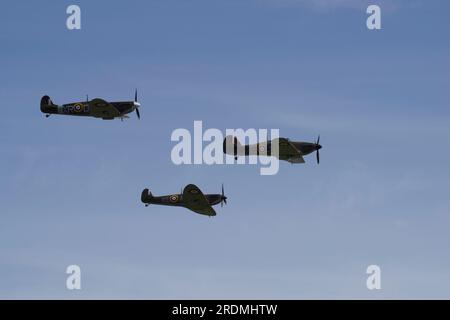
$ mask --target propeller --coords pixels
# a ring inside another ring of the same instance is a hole
[[[140,113],[138,107],[139,109],[140,105],[138,102],[138,97],[137,88],[135,91],[135,95],[134,102],[136,113],[139,120],[140,118]]]
[[[317,140],[315,144],[316,150],[316,154],[317,164],[321,163],[320,162],[320,157],[319,150],[323,147],[319,144],[320,140],[320,135],[319,135]]]
[[[233,147],[234,155],[234,159],[236,160],[238,159],[237,152],[238,142],[237,137],[234,137],[234,143]]]
[[[136,108],[136,113],[139,120],[140,118],[140,113],[138,108]]]
[[[224,194],[224,187],[222,183],[222,187],[221,200],[221,207],[223,207],[223,203],[227,204],[227,198]]]

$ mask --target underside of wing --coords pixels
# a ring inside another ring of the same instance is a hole
[[[92,116],[100,118],[111,119],[120,116],[120,112],[113,105],[102,99],[97,98],[90,101],[89,104],[91,110]]]
[[[281,160],[285,160],[291,163],[305,163],[302,153],[287,139],[285,138],[280,138],[278,139],[279,145],[279,159]],[[276,143],[276,140],[272,141]]]
[[[303,157],[301,156],[297,157],[295,157],[286,159],[286,161],[290,162],[291,163],[305,163],[305,161]]]
[[[188,208],[191,210],[195,212],[203,215],[212,216],[216,216],[216,213],[214,209],[213,209],[209,204],[208,207],[203,208],[199,209]]]
[[[197,213],[210,216],[215,216],[216,213],[209,203],[205,196],[197,186],[190,184],[184,188],[183,193],[183,200],[187,208]]]

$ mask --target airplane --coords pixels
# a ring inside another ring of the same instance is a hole
[[[181,194],[175,194],[163,196],[153,196],[151,192],[147,188],[142,191],[141,200],[145,205],[146,207],[150,204],[170,206],[177,206],[186,208],[197,213],[211,217],[212,216],[216,216],[216,211],[211,207],[220,203],[223,207],[223,203],[227,204],[227,198],[224,194],[224,189],[222,184],[222,194],[203,194],[201,190],[194,184],[189,184],[184,189]]]
[[[316,151],[316,156],[317,164],[321,163],[320,162],[319,150],[323,147],[319,144],[320,140],[320,135],[315,143],[296,141],[291,141],[286,138],[280,138],[260,143],[249,145],[243,145],[238,141],[237,137],[229,136],[226,137],[223,142],[223,151],[225,154],[234,155],[235,160],[237,160],[239,156],[256,156],[260,154],[270,156],[271,154],[272,144],[277,143],[279,144],[279,152],[278,156],[279,160],[284,160],[290,162],[291,164],[296,163],[305,163],[304,156]]]
[[[139,120],[140,116],[139,110],[140,104],[137,100],[137,89],[135,92],[135,97],[134,101],[108,102],[102,99],[98,98],[91,100],[87,97],[86,101],[71,103],[60,105],[55,105],[52,101],[50,97],[46,95],[41,98],[40,108],[42,113],[46,114],[46,119],[52,114],[56,114],[76,116],[86,116],[90,117],[101,118],[104,120],[112,120],[118,118],[122,120],[130,117],[126,115],[131,112],[135,111]]]

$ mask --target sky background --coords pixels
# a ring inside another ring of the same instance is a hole
[[[276,298],[292,299],[315,298],[341,299],[346,298],[450,298],[450,201],[449,197],[450,129],[449,94],[450,77],[448,19],[450,2],[442,0],[369,1],[382,7],[382,31],[369,31],[366,27],[368,1],[344,0],[172,0],[164,1],[18,1],[2,3],[0,11],[0,93],[2,113],[0,120],[0,298],[50,299],[109,298],[165,299]],[[282,162],[276,176],[260,176],[258,166],[176,166],[170,160],[172,130],[180,127],[192,130],[194,120],[202,120],[205,128],[279,128],[281,136],[312,142],[321,133],[321,163],[317,166],[314,155],[307,156],[302,166]],[[134,87],[139,89],[142,119],[138,121],[134,113],[125,122],[60,116],[45,117],[39,111],[40,96],[47,94],[59,104],[98,97],[112,101],[133,99]],[[206,193],[218,193],[223,182],[229,205],[216,208],[218,215],[210,219],[181,208],[153,206],[145,208],[140,201],[140,193],[146,186],[156,195],[176,193],[188,183],[195,183]],[[66,27],[66,7],[78,3],[82,12],[82,30],[70,32]],[[82,269],[82,291],[66,290],[66,268],[73,263]],[[366,268],[373,263],[381,267],[381,291],[366,289]]]

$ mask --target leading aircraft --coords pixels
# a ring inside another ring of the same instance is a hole
[[[53,103],[50,97],[46,95],[41,98],[40,108],[41,112],[45,114],[47,118],[52,114],[68,115],[73,116],[84,116],[98,118],[105,120],[121,119],[123,121],[124,118],[130,118],[127,114],[135,111],[139,120],[140,118],[140,114],[139,110],[140,104],[138,101],[137,89],[135,93],[134,101],[130,101],[108,102],[102,99],[98,98],[90,100],[87,97],[86,101],[70,103],[61,105],[57,105]]]
[[[161,196],[153,196],[151,192],[147,188],[142,191],[141,200],[145,205],[146,207],[150,204],[170,206],[175,206],[184,207],[197,213],[211,217],[216,215],[216,211],[211,207],[220,203],[223,207],[223,203],[227,204],[227,198],[224,194],[224,189],[222,184],[222,194],[203,194],[201,190],[194,184],[190,184],[186,186],[181,194],[176,194]]]
[[[319,134],[317,141],[313,143],[309,142],[296,141],[292,141],[286,138],[279,138],[264,142],[250,145],[243,145],[238,141],[237,137],[229,136],[226,137],[223,142],[223,152],[226,154],[233,155],[237,161],[238,156],[252,156],[265,155],[270,156],[272,153],[272,145],[278,142],[279,152],[278,156],[279,160],[284,160],[293,163],[305,163],[304,156],[316,151],[316,158],[318,165],[320,162],[319,150],[323,147],[319,144],[320,140],[320,136]]]

